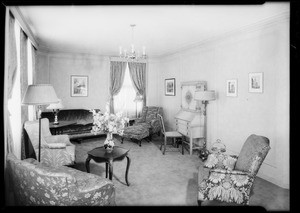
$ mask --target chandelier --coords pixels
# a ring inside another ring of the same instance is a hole
[[[135,24],[131,24],[130,26],[132,29],[132,37],[131,50],[130,52],[125,49],[123,50],[121,45],[119,48],[119,57],[125,59],[130,59],[134,60],[142,59],[146,59],[146,49],[144,45],[142,48],[142,53],[141,55],[139,51],[136,52],[134,45],[134,27],[136,26]]]

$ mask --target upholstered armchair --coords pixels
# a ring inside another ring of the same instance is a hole
[[[136,125],[142,125],[148,128],[149,130],[149,136],[160,133],[161,128],[160,121],[157,115],[160,114],[162,114],[162,109],[161,107],[153,106],[144,106],[140,117],[134,120],[133,126]]]
[[[55,166],[56,167],[64,165],[73,165],[75,161],[75,146],[70,141],[68,135],[51,135],[49,127],[49,121],[46,117],[41,120],[41,163],[51,166]],[[39,148],[39,127],[38,121],[25,121],[24,127],[31,142],[33,148],[35,152],[36,156],[38,156]]]
[[[239,155],[240,156],[228,155],[221,153],[211,153],[208,157],[204,164],[199,167],[198,180],[198,204],[201,205],[203,201],[218,201],[225,202],[230,205],[249,205],[249,199],[252,194],[253,184],[261,165],[270,149],[269,143],[269,139],[265,137],[252,134],[248,137],[243,146]]]
[[[9,178],[14,194],[14,200],[16,205],[27,206],[92,206],[115,205],[115,189],[113,183],[109,180],[96,175],[84,172],[71,168],[65,166],[57,167],[48,166],[40,163],[32,158],[21,160],[17,159],[13,154],[9,153],[7,156],[7,169],[10,179]]]

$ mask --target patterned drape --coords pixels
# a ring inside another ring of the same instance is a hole
[[[21,29],[20,36],[20,72],[21,92],[21,98],[23,98],[25,94],[28,84],[28,57],[27,52],[28,54],[27,47],[27,40],[28,38],[26,34]],[[28,120],[28,106],[26,105],[22,105],[21,108],[21,122],[22,126],[21,135],[21,159],[25,159],[26,158],[25,151],[25,131],[23,127],[24,123]]]
[[[146,106],[146,63],[128,62],[130,74],[132,81],[133,85],[135,89],[138,94],[136,95],[140,95],[143,96],[143,105]]]
[[[9,33],[8,50],[8,66],[6,82],[7,94],[7,102],[12,96],[13,86],[15,82],[16,78],[17,66],[17,51],[16,44],[15,31],[14,26],[15,20],[12,14],[9,11],[9,15],[8,26],[9,30],[8,35]],[[11,130],[10,119],[9,120],[10,113],[7,107],[8,107],[7,105],[5,109],[6,111],[8,116],[6,121],[7,127],[7,151],[8,153],[13,152],[13,139]]]
[[[113,96],[118,94],[120,92],[124,79],[126,66],[126,62],[116,61],[111,61],[110,66],[110,106],[110,113],[114,113],[114,105]]]

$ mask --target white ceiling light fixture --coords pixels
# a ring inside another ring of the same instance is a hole
[[[132,36],[131,51],[129,52],[128,53],[127,49],[122,50],[122,46],[119,46],[119,56],[120,58],[136,60],[142,59],[146,59],[147,58],[146,53],[146,48],[144,45],[142,48],[142,52],[141,56],[139,51],[136,52],[135,50],[134,43],[134,27],[136,26],[135,24],[131,24],[130,26],[132,29]]]

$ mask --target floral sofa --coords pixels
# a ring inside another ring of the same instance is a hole
[[[13,154],[9,153],[7,156],[7,168],[10,179],[9,182],[13,189],[15,204],[23,206],[92,206],[115,205],[115,188],[113,184],[110,180],[100,177],[96,175],[83,172],[65,166],[57,167],[53,167],[44,165],[31,158],[23,160],[18,160]]]
[[[243,146],[239,156],[231,155],[227,155],[223,153],[211,153],[204,164],[199,167],[198,180],[198,205],[214,205],[217,203],[221,205],[249,205],[249,199],[252,194],[253,184],[259,169],[270,149],[269,143],[269,139],[265,137],[252,134],[248,137]]]

